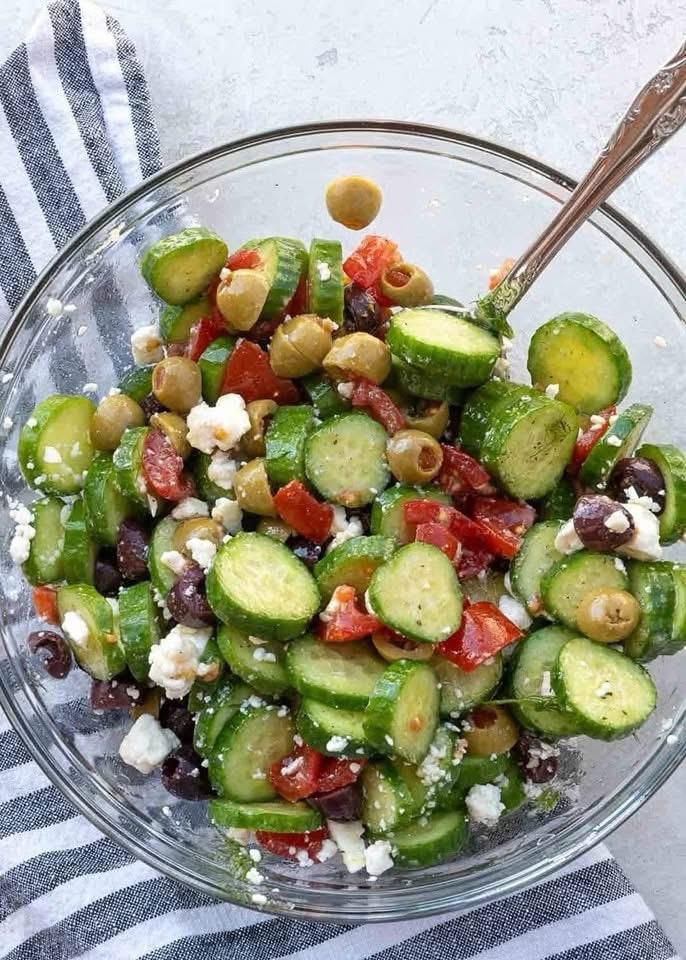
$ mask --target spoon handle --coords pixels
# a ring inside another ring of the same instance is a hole
[[[490,295],[495,306],[506,315],[519,302],[544,268],[576,230],[623,181],[686,122],[686,41],[673,58],[661,68],[636,96],[588,173],[578,184],[551,222],[518,260]]]

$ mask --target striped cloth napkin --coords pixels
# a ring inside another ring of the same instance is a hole
[[[103,836],[48,783],[5,718],[0,713],[0,955],[11,960],[64,960],[74,957],[102,960],[210,960],[214,958],[317,960],[379,958],[479,960],[669,960],[675,953],[654,916],[602,845],[546,882],[484,908],[465,913],[376,926],[320,925],[278,918],[215,902],[160,875]],[[0,70],[0,321],[5,322],[45,262],[104,205],[160,167],[159,145],[145,80],[133,46],[117,22],[88,0],[52,0],[39,16],[29,36]]]

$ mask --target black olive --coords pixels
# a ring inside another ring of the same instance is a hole
[[[381,320],[381,312],[378,304],[368,292],[354,283],[349,283],[344,290],[344,333],[362,332],[375,333],[380,324]]]
[[[319,810],[326,819],[337,821],[353,821],[359,818],[361,803],[361,791],[359,783],[355,782],[341,787],[328,793],[314,795],[307,798],[309,804]]]
[[[130,581],[137,581],[145,579],[148,575],[147,558],[148,534],[142,524],[132,519],[125,519],[118,528],[116,550],[118,567],[124,579]]]
[[[201,800],[206,799],[212,794],[206,769],[202,765],[202,760],[191,747],[182,746],[167,756],[162,765],[161,780],[164,787],[171,793],[178,797],[188,800]]]
[[[586,548],[601,551],[611,551],[631,540],[634,530],[633,518],[623,505],[607,496],[597,495],[589,495],[580,497],[574,508],[573,519],[575,531]]]
[[[120,677],[108,681],[92,680],[89,699],[90,705],[94,710],[107,710],[128,709],[141,701],[143,695],[141,689],[132,678]]]
[[[322,546],[303,537],[295,537],[288,540],[288,545],[296,556],[310,568],[314,566],[320,558],[322,554]]]
[[[619,460],[611,474],[607,490],[617,499],[625,502],[635,497],[649,497],[659,506],[660,512],[664,509],[665,501],[665,485],[664,478],[659,468],[652,460],[642,457],[632,457]]]
[[[525,779],[538,784],[544,783],[553,779],[558,771],[559,759],[557,755],[541,757],[543,742],[538,738],[525,733],[520,738],[513,748],[513,755]]]
[[[175,582],[167,597],[167,606],[174,620],[179,623],[189,627],[197,628],[214,623],[216,618],[206,599],[204,587],[205,579],[203,571],[197,563],[191,563],[184,570]]]
[[[51,676],[56,679],[62,679],[69,673],[72,663],[72,658],[70,649],[63,637],[53,631],[40,630],[30,633],[27,639],[28,646],[32,653],[41,652],[44,669]]]
[[[99,551],[95,564],[94,573],[94,586],[99,593],[104,596],[116,596],[122,584],[122,577],[116,563],[116,558],[114,552],[107,550]]]
[[[162,727],[172,730],[183,744],[190,744],[193,738],[194,730],[194,719],[187,707],[187,702],[185,698],[176,700],[172,699],[166,699],[161,703],[159,713],[159,721]]]

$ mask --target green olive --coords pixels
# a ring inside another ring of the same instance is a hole
[[[218,545],[222,542],[224,531],[221,525],[214,520],[206,517],[185,520],[180,522],[174,531],[173,544],[174,549],[189,556],[188,541],[192,539],[200,539],[209,540]]]
[[[307,314],[287,318],[275,331],[269,346],[269,356],[272,369],[277,376],[292,378],[304,376],[320,368],[325,357],[332,348],[332,331],[334,327],[330,320]]]
[[[262,517],[258,523],[256,529],[257,532],[284,543],[292,536],[294,532],[283,520],[265,517]]]
[[[238,502],[242,510],[266,517],[276,517],[277,515],[270,488],[264,461],[261,457],[250,461],[237,471],[234,478],[234,491]]]
[[[448,424],[450,414],[449,405],[444,401],[417,400],[410,411],[405,411],[406,419],[409,427],[426,433],[437,439],[442,436]]]
[[[323,366],[328,375],[337,380],[348,380],[352,378],[365,378],[377,384],[381,383],[388,377],[391,367],[391,357],[389,348],[385,342],[365,332],[357,332],[335,339],[332,347],[323,359]]]
[[[153,414],[150,418],[150,425],[159,429],[168,437],[175,449],[178,455],[185,460],[191,455],[191,447],[187,440],[188,430],[185,419],[176,413],[164,412]]]
[[[275,401],[266,399],[253,401],[247,404],[247,411],[250,421],[250,430],[241,438],[240,445],[242,452],[247,458],[251,459],[265,455],[265,435],[267,426],[266,421],[273,415],[277,408]]]
[[[387,443],[387,458],[391,471],[400,483],[418,484],[429,482],[438,474],[442,465],[443,453],[441,446],[435,438],[427,433],[412,429],[404,429],[397,432]]]
[[[468,718],[468,722],[471,729],[464,730],[463,736],[467,743],[467,752],[471,755],[485,757],[505,753],[511,749],[519,738],[519,729],[516,723],[508,712],[499,706],[489,704],[475,708]]]
[[[577,613],[577,624],[580,631],[591,639],[602,643],[614,643],[627,638],[637,628],[641,615],[640,607],[634,596],[625,590],[592,590],[582,598]]]
[[[200,370],[197,364],[188,358],[181,356],[169,356],[155,365],[152,375],[152,389],[155,396],[162,405],[179,414],[186,414],[196,405],[200,402],[201,396],[202,382]]]
[[[258,320],[269,293],[269,284],[261,272],[253,269],[241,268],[230,273],[228,277],[220,282],[216,295],[216,304],[225,321],[233,331],[246,331],[251,329]]]
[[[380,279],[380,285],[383,293],[396,304],[406,307],[414,307],[424,305],[431,302],[434,292],[432,281],[422,269],[414,265],[402,262],[396,265],[387,267]],[[405,278],[404,282],[398,282]]]
[[[96,449],[103,451],[114,451],[119,444],[124,431],[128,428],[142,426],[145,422],[145,417],[142,409],[134,400],[125,394],[121,393],[103,398],[100,402],[92,418],[90,431],[92,443]]]
[[[354,175],[337,178],[329,183],[326,190],[326,203],[329,214],[333,220],[353,230],[359,230],[364,228],[372,222],[378,214],[382,203],[382,192],[378,185],[366,177]]]
[[[372,634],[372,643],[379,654],[387,661],[391,662],[402,659],[419,660],[430,660],[434,653],[434,647],[428,643],[420,643],[416,644],[408,640],[396,643],[390,640],[382,634]]]

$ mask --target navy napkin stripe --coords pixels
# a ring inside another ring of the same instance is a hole
[[[22,235],[1,183],[0,184],[0,268],[0,288],[10,308],[15,309],[26,291],[37,278]]]

